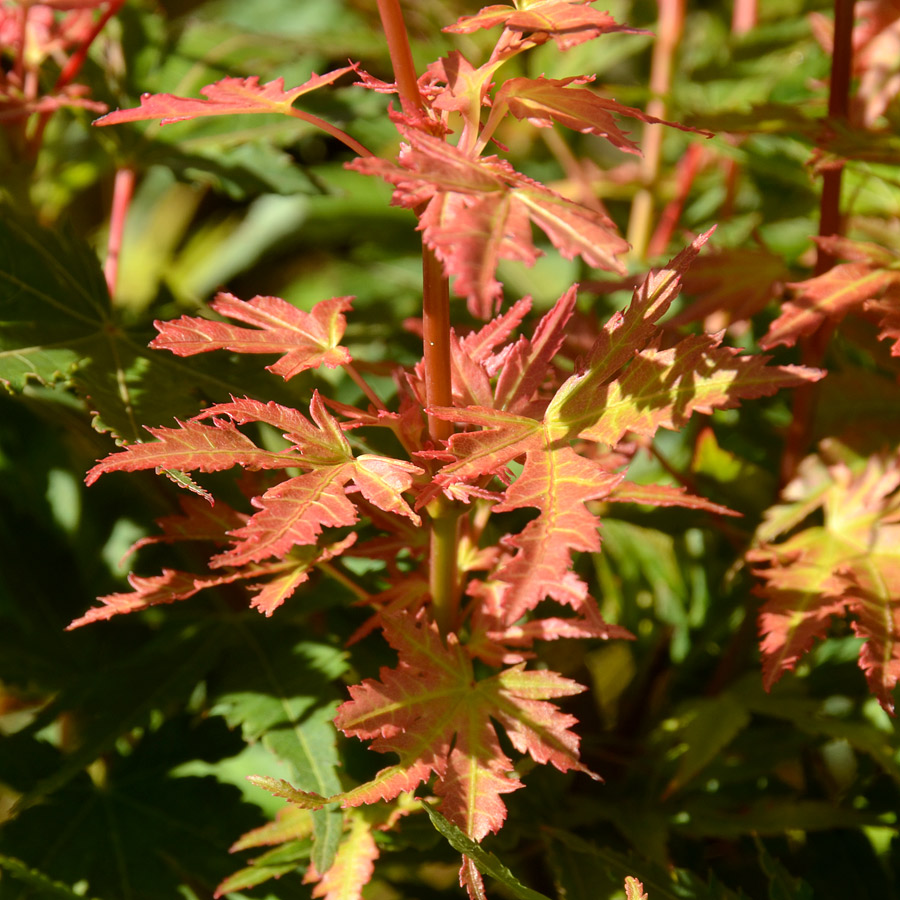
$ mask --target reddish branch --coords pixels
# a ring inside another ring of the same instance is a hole
[[[829,96],[828,113],[831,122],[847,119],[850,99],[850,79],[852,63],[852,38],[855,0],[835,0],[835,12],[833,54]],[[781,480],[784,485],[793,478],[809,444],[819,391],[815,385],[809,385],[795,390],[791,424],[788,429],[785,451],[782,459]],[[842,166],[836,166],[824,171],[822,193],[820,203],[820,236],[840,234],[842,230],[840,201]],[[817,367],[821,365],[834,328],[833,324],[826,322],[817,331],[802,342],[802,361],[805,365]],[[819,276],[833,267],[836,258],[819,246],[814,274]]]

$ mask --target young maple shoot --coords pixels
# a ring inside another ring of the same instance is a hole
[[[315,390],[304,410],[252,397],[232,397],[173,427],[147,427],[153,440],[130,445],[98,462],[86,476],[89,484],[108,472],[151,470],[178,473],[188,489],[180,514],[161,520],[159,541],[210,541],[216,546],[205,573],[165,569],[159,576],[129,576],[132,591],[108,595],[70,627],[185,599],[204,589],[243,582],[254,595],[250,604],[268,616],[296,595],[314,571],[354,583],[340,558],[375,559],[392,575],[392,586],[373,596],[358,584],[353,590],[373,611],[367,630],[380,629],[399,662],[355,686],[333,720],[338,730],[398,759],[367,782],[324,797],[307,785],[257,780],[264,787],[305,811],[336,803],[347,811],[344,839],[329,869],[306,873],[318,883],[314,896],[358,896],[379,852],[371,835],[411,811],[404,797],[428,782],[447,820],[475,843],[500,829],[508,813],[502,796],[524,787],[492,721],[500,726],[513,749],[539,763],[598,777],[580,762],[576,720],[553,702],[585,689],[557,672],[526,669],[536,641],[630,638],[625,628],[604,621],[586,580],[574,568],[574,554],[600,551],[596,501],[689,507],[720,516],[734,512],[671,485],[636,485],[626,477],[639,440],[651,440],[659,428],[681,429],[691,417],[820,379],[819,369],[778,365],[723,345],[723,334],[700,334],[665,341],[661,322],[710,233],[699,236],[667,266],[643,278],[627,308],[608,319],[584,359],[563,361],[566,330],[576,310],[576,285],[566,291],[529,332],[518,333],[531,304],[525,297],[503,311],[504,291],[496,272],[501,259],[533,264],[539,255],[533,225],[566,257],[621,274],[627,244],[602,209],[567,198],[517,171],[506,158],[483,154],[505,115],[595,135],[628,153],[638,148],[619,128],[613,114],[660,121],[593,92],[589,77],[562,79],[512,77],[494,84],[505,62],[552,39],[561,51],[613,32],[633,31],[581,1],[539,0],[522,9],[495,5],[459,20],[448,32],[501,29],[489,59],[478,67],[457,51],[431,65],[417,82],[418,102],[390,112],[402,142],[397,160],[375,157],[345,132],[336,135],[360,155],[348,167],[393,184],[393,203],[415,211],[423,242],[483,327],[462,334],[450,327],[438,336],[450,362],[446,373],[430,371],[428,361],[395,372],[396,398],[389,403],[364,382],[342,340],[352,297],[331,297],[302,312],[278,297],[239,298],[222,292],[210,306],[223,320],[187,316],[159,323],[152,347],[184,357],[219,350],[277,357],[267,368],[285,380],[322,366],[343,369],[365,393],[367,408],[331,401]],[[398,91],[352,64],[285,91],[283,82],[227,78],[203,89],[204,100],[145,94],[138,109],[112,112],[100,124],[156,119],[166,122],[211,115],[274,112],[314,120],[292,106],[296,98],[354,71],[368,90]],[[244,509],[233,508],[193,481],[191,473],[255,471]],[[492,543],[485,537],[488,517],[517,510],[536,512],[527,524]],[[404,452],[400,458],[367,451],[369,429],[388,429]],[[256,422],[271,426],[285,439],[285,449],[268,450],[241,428]],[[438,613],[434,569],[442,558],[454,605]],[[477,863],[465,854],[460,878],[473,897],[484,896]],[[361,815],[359,808],[381,801],[394,802],[381,820]],[[447,401],[433,402],[428,378],[445,379]],[[412,571],[395,564],[400,547],[412,561]],[[560,608],[554,616],[546,612],[548,598]],[[628,896],[642,895],[635,879]],[[448,436],[436,441],[434,423]]]

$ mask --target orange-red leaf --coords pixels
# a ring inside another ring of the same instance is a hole
[[[275,452],[259,448],[230,422],[215,418],[212,425],[203,425],[196,421],[178,422],[178,428],[146,428],[157,441],[133,444],[99,461],[86,475],[86,484],[93,484],[101,474],[114,471],[136,471],[154,468],[209,472],[225,470],[238,465],[250,470],[286,468],[297,465],[301,460],[289,451]]]
[[[246,328],[223,322],[188,316],[171,321],[153,323],[160,333],[149,345],[155,349],[166,349],[181,357],[223,349],[241,353],[264,354],[282,354],[281,359],[266,368],[287,380],[305,370],[325,365],[332,368],[349,363],[352,357],[340,343],[346,324],[343,313],[350,308],[352,297],[338,297],[318,303],[307,313],[277,297],[258,296],[248,301],[243,301],[227,293],[220,293],[210,305],[219,314],[255,327]]]
[[[532,0],[526,3],[517,3],[515,7],[506,5],[494,5],[486,7],[474,15],[461,17],[455,24],[443,30],[455,33],[470,33],[480,29],[502,25],[510,30],[529,35],[535,42],[541,42],[551,36],[560,48],[564,50],[605,33],[616,31],[634,32],[634,30],[617,24],[609,13],[596,10],[589,5],[595,0]]]
[[[900,675],[900,524],[900,463],[896,457],[872,456],[864,467],[853,470],[843,461],[827,463],[828,446],[824,447],[825,460],[813,457],[803,463],[796,479],[785,488],[783,505],[775,508],[760,531],[765,536],[747,556],[763,583],[760,593],[767,599],[760,613],[764,682],[767,688],[796,665],[817,638],[826,637],[831,615],[854,614],[853,630],[866,640],[860,652],[860,662],[873,692],[886,710],[894,712],[893,692]],[[774,538],[793,529],[819,508],[823,509],[823,525],[809,525],[777,544]]]
[[[796,291],[794,298],[785,303],[780,316],[771,325],[768,332],[760,341],[760,346],[767,349],[780,344],[793,346],[799,337],[813,333],[826,320],[839,320],[851,310],[862,307],[866,301],[876,298],[889,286],[900,283],[900,271],[872,267],[864,262],[849,262],[835,266],[823,274],[799,283],[789,285]]]
[[[419,219],[424,241],[434,250],[449,276],[455,276],[454,292],[466,298],[473,315],[489,319],[503,292],[494,275],[501,258],[532,264],[540,253],[531,237],[531,222],[538,226],[565,257],[580,255],[591,265],[623,273],[625,269],[615,257],[629,249],[627,244],[616,232],[613,223],[600,213],[569,201],[516,171],[504,159],[471,156],[451,144],[417,130],[400,127],[407,142],[401,151],[398,165],[375,158],[357,159],[348,166],[366,174],[377,175],[395,185],[393,203],[409,208],[426,207]]]
[[[664,124],[686,131],[697,131],[692,128],[653,117],[640,110],[600,96],[587,88],[570,86],[586,84],[593,80],[593,76],[572,77],[563,79],[550,79],[542,76],[536,79],[519,77],[506,80],[494,97],[491,120],[485,127],[489,131],[492,122],[509,112],[517,118],[524,118],[537,127],[546,127],[554,122],[579,132],[605,137],[617,148],[626,152],[640,154],[640,149],[619,128],[613,113],[634,118],[647,123]]]
[[[334,724],[346,734],[372,741],[371,749],[400,755],[399,768],[414,772],[420,781],[433,772],[437,777],[435,792],[443,799],[442,812],[476,841],[499,829],[507,814],[501,795],[523,786],[513,774],[512,763],[501,749],[491,718],[502,723],[514,747],[540,763],[551,763],[562,771],[573,769],[586,771],[578,761],[578,739],[569,729],[575,720],[546,700],[579,693],[583,687],[550,671],[527,672],[519,666],[476,681],[469,657],[451,635],[446,646],[435,628],[405,614],[386,621],[385,636],[400,655],[397,668],[380,670],[380,681],[370,679],[350,688],[351,700],[340,706]],[[385,796],[381,785],[376,793]]]
[[[319,76],[314,73],[304,84],[285,90],[283,77],[260,86],[258,75],[245,78],[228,77],[199,89],[205,100],[181,97],[170,94],[142,94],[140,107],[115,111],[95,121],[95,125],[108,125],[159,118],[161,125],[202,117],[244,113],[279,113],[288,114],[294,101],[300,96],[334,81],[345,73],[352,71],[354,67],[344,67]]]

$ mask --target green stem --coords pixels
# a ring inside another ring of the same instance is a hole
[[[451,406],[449,288],[442,266],[432,250],[423,244],[423,331],[426,401],[428,406]],[[435,620],[442,633],[446,634],[455,627],[459,603],[458,550],[458,512],[452,504],[441,497],[432,502],[427,509],[430,519],[429,582]],[[424,109],[399,0],[378,0],[378,5],[404,113],[411,114]],[[448,440],[452,433],[452,423],[429,415],[429,436],[435,444]]]
[[[457,620],[460,596],[458,553],[459,531],[458,526],[459,512],[452,504],[441,498],[430,503],[428,508],[431,524],[429,555],[429,582],[435,620],[441,633],[446,634],[458,627]]]

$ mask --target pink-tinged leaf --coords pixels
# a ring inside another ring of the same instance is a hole
[[[351,817],[349,830],[342,839],[331,867],[322,875],[316,871],[314,866],[310,866],[304,878],[304,883],[316,883],[311,894],[312,898],[328,900],[362,900],[362,890],[371,879],[374,869],[374,863],[380,854],[372,834],[372,826],[358,813]]]
[[[568,618],[554,617],[533,618],[508,624],[508,616],[505,607],[506,585],[496,580],[470,583],[467,593],[476,599],[470,622],[470,635],[466,645],[467,653],[493,666],[516,664],[534,655],[528,651],[535,641],[570,639],[634,639],[633,635],[622,627],[605,622],[593,597],[588,594],[587,587],[572,571],[563,577],[569,597],[569,604],[577,615]]]
[[[162,604],[167,604],[188,598],[206,588],[233,582],[247,577],[246,573],[232,572],[219,575],[200,576],[187,572],[169,569],[164,569],[160,575],[147,577],[130,574],[128,580],[134,590],[130,592],[117,593],[98,598],[103,605],[92,609],[69,624],[66,630],[71,630],[93,622],[108,620],[116,615],[129,613]]]
[[[571,552],[576,551],[596,552],[599,548],[598,522],[583,503],[604,497],[624,478],[577,454],[544,425],[532,419],[495,410],[472,408],[465,410],[434,408],[428,411],[438,417],[483,426],[486,430],[453,434],[447,447],[456,459],[442,468],[435,481],[443,487],[489,474],[499,474],[506,463],[525,453],[525,464],[521,474],[505,492],[502,501],[494,507],[495,513],[530,507],[540,509],[540,515],[526,526],[521,534],[508,537],[503,542],[517,553],[496,572],[495,578],[509,586],[503,605],[507,617],[504,624],[510,625],[548,596],[564,604],[571,603],[572,591],[566,575],[571,565]]]
[[[720,346],[721,335],[692,335],[666,351],[651,346],[636,354],[620,377],[607,384],[594,384],[593,396],[579,389],[586,374],[572,376],[561,388],[548,409],[547,419],[584,439],[612,444],[617,443],[629,432],[650,437],[661,427],[674,430],[683,426],[694,413],[736,407],[742,399],[769,396],[781,389],[819,380],[825,375],[824,371],[795,366],[767,366],[768,357],[741,355],[738,349]]]
[[[498,354],[493,353],[495,347],[508,340],[530,310],[532,303],[531,298],[527,296],[515,302],[504,312],[489,321],[477,331],[473,331],[460,339],[460,345],[468,356],[475,362],[484,364],[490,376],[496,374],[498,367],[495,360],[504,355],[502,351]]]
[[[476,680],[468,656],[451,635],[445,646],[436,628],[405,615],[386,621],[385,636],[400,656],[396,669],[381,669],[379,682],[371,679],[350,688],[351,700],[340,706],[334,724],[347,735],[371,741],[373,751],[398,753],[401,767],[408,767],[424,778],[432,771],[437,777],[435,791],[442,799],[442,813],[476,841],[499,829],[507,814],[501,796],[522,786],[512,775],[512,764],[500,747],[491,717],[502,721],[515,747],[540,762],[550,762],[562,770],[585,770],[577,760],[578,738],[568,730],[575,721],[545,700],[581,692],[582,687],[553,673],[506,670],[488,679]]]
[[[502,295],[502,286],[494,276],[500,259],[508,259],[532,266],[539,254],[532,244],[529,214],[508,191],[493,191],[477,196],[459,193],[443,193],[433,198],[420,218],[424,239],[442,262],[448,275],[455,276],[453,288],[455,293],[468,299],[470,311],[480,319],[491,318]]]
[[[593,80],[592,75],[561,79],[550,79],[543,77],[532,79],[520,77],[507,79],[496,94],[491,115],[492,120],[504,115],[507,109],[517,118],[526,119],[535,126],[548,127],[554,122],[576,131],[605,137],[618,149],[639,155],[640,149],[619,128],[613,113],[638,119],[646,123],[663,124],[685,131],[697,132],[691,128],[650,116],[640,110],[599,96],[587,88],[570,86],[586,84]],[[490,130],[491,121],[484,127]],[[699,132],[709,137],[709,132]]]
[[[529,3],[524,9],[505,5],[494,5],[486,7],[474,15],[462,17],[453,25],[443,29],[449,33],[470,33],[477,30],[502,25],[511,31],[520,32],[539,44],[552,37],[562,51],[606,33],[618,31],[633,33],[642,33],[616,23],[609,13],[596,10],[589,5],[594,0],[539,0]]]
[[[227,416],[240,425],[250,422],[259,422],[267,424],[281,431],[282,435],[302,457],[294,457],[293,465],[304,468],[343,464],[352,460],[352,451],[336,419],[328,412],[318,391],[313,391],[310,407],[311,421],[295,409],[283,406],[272,401],[265,403],[248,398],[238,399],[212,406],[196,416],[195,420],[221,416]]]
[[[889,268],[896,265],[900,260],[897,255],[884,247],[875,243],[855,240],[839,235],[812,237],[816,244],[832,256],[851,262],[862,262],[867,264],[872,268]]]
[[[192,496],[181,496],[178,501],[182,509],[182,514],[159,518],[156,522],[163,534],[144,537],[138,540],[129,550],[129,555],[148,545],[158,543],[172,543],[182,541],[207,541],[219,544],[227,543],[229,531],[244,524],[249,516],[233,509],[226,504],[220,501],[212,505],[198,497]]]
[[[192,421],[180,423],[178,428],[146,428],[157,441],[134,444],[99,461],[87,474],[85,480],[88,485],[92,484],[104,473],[116,471],[137,471],[151,468],[209,472],[220,471],[239,465],[249,470],[288,468],[302,463],[302,459],[289,452],[274,452],[260,449],[231,423],[217,418],[211,426]]]
[[[504,82],[494,98],[493,119],[508,111],[518,119],[526,119],[536,127],[548,127],[555,122],[573,130],[605,137],[620,150],[640,155],[639,147],[620,130],[610,110],[619,105],[612,101],[605,101],[588,89],[569,87],[573,83],[584,84],[592,80],[588,75],[579,78],[547,79],[512,78]]]
[[[358,519],[358,511],[346,496],[347,485],[351,480],[368,502],[384,512],[403,515],[419,526],[421,520],[400,495],[411,487],[414,476],[423,473],[422,469],[406,461],[366,454],[354,459],[338,422],[327,410],[317,390],[310,404],[311,422],[295,410],[271,402],[267,404],[248,399],[219,404],[201,415],[227,415],[240,422],[261,421],[279,428],[294,445],[289,465],[310,471],[277,484],[251,502],[259,510],[241,527],[230,532],[235,546],[211,559],[211,567],[236,566],[284,555],[295,545],[303,546],[315,543],[323,528],[354,525]],[[289,579],[284,582],[286,590],[290,585]]]
[[[516,12],[516,7],[504,4],[498,4],[484,7],[477,14],[462,17],[453,25],[444,27],[443,31],[453,33],[471,33],[477,30],[494,27],[505,24],[508,18]]]
[[[685,487],[659,484],[639,484],[628,481],[621,481],[605,499],[609,502],[627,502],[659,507],[668,507],[675,506],[701,510],[718,515],[742,516],[742,513],[687,492]]]
[[[879,301],[870,302],[865,304],[865,312],[877,321],[879,329],[879,340],[886,340],[893,341],[890,354],[895,357],[900,356],[900,287],[893,286],[885,292],[884,297]]]
[[[534,182],[527,185],[525,177],[521,176],[522,186],[517,188],[516,197],[527,209],[529,217],[547,236],[559,252],[568,260],[580,255],[589,265],[621,274],[625,274],[625,266],[615,258],[628,251],[630,244],[617,234],[614,223],[600,212],[570,201]]]
[[[334,81],[348,72],[353,71],[353,67],[343,67],[320,76],[313,73],[307,83],[285,90],[283,77],[261,85],[257,76],[245,78],[228,77],[199,89],[205,100],[180,97],[169,94],[143,94],[138,108],[115,111],[95,121],[95,125],[108,125],[159,118],[161,125],[202,117],[254,113],[280,113],[289,115],[293,102],[300,96]]]
[[[414,464],[390,458],[364,454],[356,458],[352,475],[353,481],[367,500],[383,511],[405,516],[417,526],[421,526],[421,519],[409,506],[400,494],[410,489],[414,476],[424,474],[424,470]]]
[[[600,547],[597,518],[583,505],[587,501],[606,497],[623,476],[607,472],[595,463],[578,455],[568,446],[555,448],[549,440],[543,447],[527,454],[523,472],[505,493],[503,502],[494,507],[495,513],[529,507],[540,509],[540,515],[529,523],[521,533],[507,538],[505,542],[517,551],[514,557],[499,569],[495,577],[510,586],[504,601],[506,624],[510,625],[548,596],[561,603],[569,603],[570,591],[566,575],[571,566],[573,552],[597,552]]]
[[[755,564],[754,573],[765,581],[761,593],[768,598],[761,610],[759,620],[764,687],[768,690],[787,671],[793,670],[802,657],[810,650],[815,640],[826,636],[833,615],[843,615],[846,608],[840,584],[831,575],[842,559],[848,548],[835,542],[819,529],[809,529],[781,548],[751,551],[747,558]]]
[[[313,560],[301,562],[263,583],[251,586],[256,593],[249,605],[268,617],[291,596],[300,585],[308,581]]]
[[[871,691],[885,710],[891,714],[895,714],[894,690],[900,677],[900,557],[896,550],[891,554],[873,554],[873,559],[861,561],[840,574],[847,583],[846,593],[849,598],[849,609],[857,616],[852,625],[855,634],[866,640],[860,652],[859,665],[865,674]],[[899,547],[900,529],[894,525],[891,529],[893,548]]]
[[[694,321],[704,321],[704,331],[717,331],[738,322],[744,322],[762,310],[781,293],[790,273],[780,257],[764,249],[747,248],[722,250],[700,257],[683,276],[684,291],[695,298],[681,312],[667,320],[668,325],[675,326]]]
[[[271,846],[311,836],[313,827],[313,821],[309,811],[289,805],[278,810],[275,820],[245,833],[228,849],[232,853],[247,849],[265,846]]]
[[[789,286],[796,290],[794,298],[786,302],[780,316],[771,325],[768,332],[760,341],[760,346],[767,349],[780,344],[793,346],[798,338],[815,332],[825,320],[839,320],[851,310],[862,307],[864,303],[877,297],[889,286],[900,283],[900,272],[883,269],[874,269],[864,263],[853,262],[837,265],[822,275]]]
[[[624,886],[625,886],[626,900],[649,900],[648,896],[644,891],[643,884],[636,878],[632,876],[626,876]]]
[[[477,406],[490,406],[493,401],[493,393],[489,375],[484,365],[470,356],[466,351],[463,343],[451,327],[450,340],[451,391],[454,406],[464,407],[472,405]],[[424,359],[417,367],[417,375],[425,380]]]
[[[540,255],[532,240],[530,222],[539,226],[565,257],[582,256],[588,264],[624,273],[624,268],[615,257],[628,249],[627,243],[616,233],[614,224],[601,213],[569,201],[514,170],[508,163],[495,157],[472,157],[451,144],[423,132],[401,127],[406,143],[400,153],[399,165],[373,158],[355,160],[347,166],[365,174],[378,175],[396,186],[392,203],[413,209],[428,203],[419,220],[425,243],[434,250],[449,276],[455,276],[454,292],[466,297],[472,314],[489,319],[501,297],[501,287],[495,277],[496,264],[503,258],[530,264]]]
[[[260,510],[251,517],[246,525],[231,533],[236,542],[235,547],[212,558],[210,567],[238,566],[272,557],[282,557],[296,545],[315,544],[324,527],[339,527],[353,525],[359,519],[356,507],[345,497],[344,486],[352,474],[352,464],[347,464],[317,468],[306,474],[288,479],[253,500],[253,505]]]
[[[664,315],[681,289],[682,277],[712,234],[712,229],[696,238],[663,269],[651,272],[634,293],[627,311],[615,313],[605,325],[590,351],[581,372],[567,383],[565,389],[568,393],[566,403],[574,410],[591,403],[590,397],[598,386],[608,381],[634,356],[635,350],[642,348],[658,333],[656,322]]]
[[[433,407],[428,409],[429,414],[439,418],[460,423],[482,426],[485,430],[478,432],[460,432],[451,436],[449,448],[455,459],[441,470],[438,482],[444,485],[461,480],[470,480],[485,474],[498,474],[507,463],[529,450],[539,450],[542,446],[542,424],[531,418],[488,408],[469,407],[465,411],[447,407]]]
[[[821,508],[825,522],[794,532],[783,542],[763,541],[746,555],[763,584],[758,591],[766,598],[760,617],[765,686],[770,687],[785,671],[793,668],[817,638],[826,638],[831,615],[855,615],[853,630],[866,640],[860,652],[860,664],[875,695],[887,712],[894,713],[893,693],[900,673],[900,558],[900,527],[897,523],[900,506],[900,463],[896,457],[875,455],[854,472],[846,462],[819,460],[816,466],[805,460],[798,477],[785,488],[785,511],[777,516],[778,528],[766,522],[761,530],[773,536],[803,524],[803,517]]]
[[[324,365],[333,368],[349,363],[352,359],[346,349],[339,345],[346,325],[343,313],[351,307],[351,297],[336,297],[316,304],[308,313],[277,297],[258,296],[248,301],[242,301],[230,294],[220,293],[210,305],[218,314],[256,327],[246,328],[228,323],[184,315],[175,321],[153,323],[160,333],[149,345],[155,349],[166,349],[181,357],[224,349],[240,353],[265,354],[282,354],[281,359],[265,368],[287,380],[303,371]]]
[[[495,390],[495,406],[516,413],[525,412],[538,389],[546,381],[552,360],[560,349],[566,336],[565,328],[575,308],[577,286],[573,285],[566,293],[562,295],[551,310],[541,319],[531,339],[521,337],[506,355]]]

